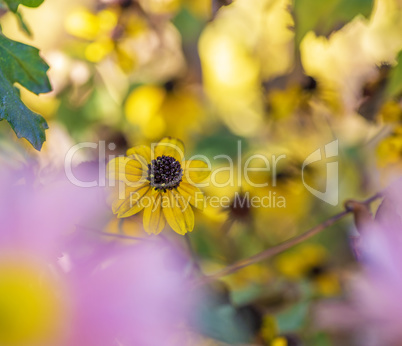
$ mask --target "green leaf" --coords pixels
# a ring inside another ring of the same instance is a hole
[[[241,344],[250,343],[254,338],[256,334],[261,327],[262,320],[260,314],[251,306],[245,306],[237,307],[231,304],[230,300],[229,293],[225,284],[216,281],[211,287],[199,295],[200,300],[193,309],[194,315],[193,325],[198,331],[207,336],[230,344]]]
[[[18,10],[15,14],[15,15],[17,18],[20,28],[30,37],[32,37],[32,33],[29,27],[23,18],[20,12]]]
[[[38,49],[18,42],[13,41],[0,34],[0,119],[4,119],[8,121],[18,137],[24,137],[38,150],[40,150],[45,139],[45,131],[48,127],[44,118],[28,109],[23,103],[19,96],[19,92],[14,88],[14,84],[18,83],[36,94],[43,93],[51,91],[50,83],[46,74],[49,66],[40,58]]]
[[[190,11],[184,8],[173,18],[172,22],[180,32],[183,42],[188,44],[192,42],[197,42],[200,34],[205,26],[205,22],[202,20],[194,16]]]
[[[296,44],[299,45],[305,34],[311,30],[314,30],[317,35],[322,35],[326,36],[335,30],[339,29],[348,22],[352,20],[356,16],[360,14],[367,18],[370,16],[373,6],[374,0],[368,0],[294,0],[294,10],[296,37]]]
[[[23,0],[17,1],[19,0],[15,0],[13,1],[18,2],[23,5],[27,7],[35,8],[40,6],[44,1],[45,0]]]
[[[294,332],[300,330],[304,324],[308,315],[310,301],[302,301],[283,311],[276,315],[278,326],[281,333]]]
[[[326,334],[322,332],[317,332],[316,334],[312,336],[311,341],[309,344],[316,346],[329,346],[333,345],[329,336]]]
[[[36,94],[48,92],[52,90],[49,80],[46,74],[49,67],[42,59],[39,55],[39,50],[31,46],[20,43],[9,39],[3,35],[0,35],[0,67],[4,75],[11,84],[18,83]]]
[[[397,64],[390,72],[388,84],[386,90],[386,94],[388,97],[392,97],[399,96],[402,92],[402,51],[400,51],[397,57]]]
[[[199,312],[200,316],[198,324],[198,328],[203,334],[218,340],[231,344],[248,343],[252,341],[258,328],[254,328],[254,317],[250,310],[238,309],[229,304],[213,306],[213,305],[206,304],[199,307]]]
[[[220,150],[224,150],[227,155],[234,159],[238,156],[238,144],[241,140],[242,149],[244,152],[248,150],[248,143],[238,136],[229,131],[226,127],[221,127],[214,130],[216,131],[212,133],[201,138],[193,152],[202,152],[212,157],[220,154]]]
[[[44,0],[4,0],[7,4],[9,8],[12,12],[16,12],[18,8],[19,5],[22,5],[28,7],[35,8],[39,6],[43,3]]]
[[[0,70],[0,119],[4,119],[8,121],[18,138],[24,137],[32,144],[35,149],[40,150],[43,143],[46,139],[45,131],[48,127],[48,126],[44,118],[28,109],[20,99],[15,89]]]

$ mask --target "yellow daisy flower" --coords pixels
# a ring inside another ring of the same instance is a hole
[[[112,209],[118,218],[129,217],[143,210],[143,222],[145,231],[149,234],[159,234],[164,228],[167,222],[174,231],[182,235],[192,231],[194,227],[194,213],[191,206],[202,210],[204,206],[204,196],[197,185],[207,178],[211,172],[208,164],[200,160],[184,160],[184,145],[180,140],[169,137],[165,137],[156,145],[149,147],[142,145],[133,147],[127,151],[127,157],[116,157],[108,163],[107,171],[111,185],[115,186],[116,180],[118,185],[115,191],[117,193],[112,204]]]

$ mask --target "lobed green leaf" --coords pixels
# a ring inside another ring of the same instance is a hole
[[[52,89],[46,73],[49,67],[43,59],[39,55],[39,50],[31,46],[11,40],[0,34],[0,68],[3,72],[4,75],[11,84],[18,83],[36,94],[50,92]]]
[[[0,120],[5,119],[12,127],[18,138],[24,137],[32,144],[35,149],[40,150],[43,144],[46,139],[45,130],[48,129],[48,125],[43,117],[27,108],[20,98],[16,90],[0,70]]]
[[[7,120],[19,138],[24,137],[33,145],[35,149],[40,150],[46,138],[45,131],[48,127],[44,118],[28,109],[19,97],[19,91],[14,87],[14,83],[18,83],[36,94],[45,93],[51,91],[51,86],[46,73],[49,67],[42,59],[39,55],[39,50],[33,47],[11,40],[0,33],[0,119]]]

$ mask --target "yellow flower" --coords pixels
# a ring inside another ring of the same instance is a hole
[[[109,181],[114,185],[114,180],[120,183],[117,190],[118,195],[112,204],[112,210],[120,218],[129,217],[143,210],[143,222],[145,230],[148,234],[157,234],[161,232],[167,223],[177,233],[183,235],[194,230],[194,215],[191,205],[202,210],[204,206],[204,197],[200,189],[196,186],[208,177],[210,173],[208,164],[200,160],[184,160],[184,145],[180,140],[169,137],[165,137],[154,146],[149,147],[141,145],[133,147],[127,151],[127,157],[117,157],[110,161],[107,169],[109,176]]]
[[[0,344],[12,346],[25,345],[43,345],[58,344],[64,333],[63,325],[68,321],[69,312],[59,294],[64,293],[62,283],[49,272],[47,266],[43,267],[43,263],[37,263],[31,258],[16,258],[7,256],[1,259],[0,268],[0,303],[2,312],[2,323],[0,329]]]
[[[276,337],[273,341],[272,339],[271,346],[287,346],[288,344],[287,339],[284,337],[280,337],[282,336],[278,337]]]
[[[291,280],[300,280],[307,278],[311,280],[315,292],[324,296],[335,296],[339,294],[341,290],[338,274],[333,269],[330,264],[326,248],[319,244],[315,243],[305,243],[296,248],[281,254],[275,259],[275,267],[283,276]]]
[[[174,81],[168,81],[164,86],[158,85],[143,85],[136,88],[130,93],[126,101],[124,109],[127,121],[134,126],[135,130],[131,131],[133,138],[138,138],[138,136],[142,136],[150,140],[158,139],[167,134],[180,138],[184,141],[191,140],[195,134],[199,134],[203,129],[205,122],[205,114],[201,100],[198,94],[186,87],[181,87]],[[191,117],[187,116],[191,113]]]

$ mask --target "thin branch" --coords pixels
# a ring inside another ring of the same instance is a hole
[[[198,262],[197,254],[195,253],[194,248],[192,245],[191,240],[189,236],[189,233],[186,233],[184,237],[189,251],[191,256],[192,261],[195,268],[198,272],[201,272],[201,270],[200,266]]]
[[[118,219],[118,228],[119,234],[123,234],[124,235],[125,233],[123,229],[123,227],[124,219],[122,218],[120,219]]]
[[[145,238],[130,236],[123,234],[110,233],[108,232],[98,231],[98,235],[99,234],[103,236],[109,236],[123,239],[139,241],[151,241],[153,240]]]
[[[112,233],[99,230],[95,229],[85,226],[81,225],[77,225],[77,227],[83,230],[98,234],[99,235],[103,236],[107,236],[124,239],[128,240],[143,241],[152,241],[152,239],[137,237],[127,235],[119,233]]]
[[[269,258],[274,256],[306,240],[317,234],[340,220],[349,214],[353,212],[351,209],[346,209],[307,231],[304,233],[265,250],[257,254],[242,260],[238,261],[211,275],[205,277],[204,281],[210,281],[229,275],[238,271],[243,268]],[[382,196],[381,193],[375,195],[364,201],[358,203],[368,205]]]

